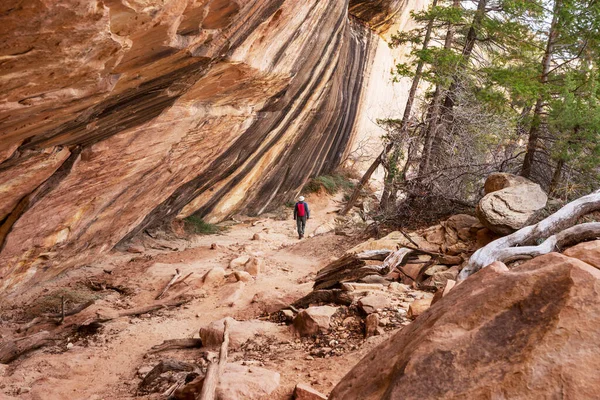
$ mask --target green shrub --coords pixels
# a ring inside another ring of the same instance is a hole
[[[351,189],[353,185],[346,176],[339,174],[334,174],[332,175],[323,175],[312,179],[307,183],[303,189],[303,193],[315,193],[319,192],[323,190],[330,194],[334,194],[340,190],[346,190]]]
[[[197,234],[206,235],[219,233],[222,229],[216,225],[205,222],[202,218],[194,215],[184,218],[186,228],[189,232]]]

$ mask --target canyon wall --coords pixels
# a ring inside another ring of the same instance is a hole
[[[0,293],[23,289],[71,267],[85,263],[149,227],[196,213],[213,222],[239,211],[257,214],[296,196],[309,177],[335,169],[357,138],[357,118],[366,99],[370,71],[381,43],[380,37],[394,25],[384,15],[407,15],[407,5],[393,0],[370,2],[333,0],[172,0],[4,0],[0,6],[0,242]],[[348,8],[356,10],[356,18],[349,18]]]

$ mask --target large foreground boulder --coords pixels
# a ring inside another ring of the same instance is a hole
[[[497,262],[475,274],[455,288],[407,327],[373,350],[354,367],[333,390],[330,400],[375,399],[595,399],[600,391],[600,382],[597,377],[600,366],[600,270],[582,261],[556,253],[551,253],[532,260],[509,271],[504,264]],[[593,250],[600,255],[600,241]]]
[[[539,211],[544,208],[547,202],[547,196],[540,186],[524,178],[506,174],[493,174],[488,177],[485,186],[487,194],[480,200],[476,210],[477,216],[483,225],[495,233],[506,235],[532,223]]]

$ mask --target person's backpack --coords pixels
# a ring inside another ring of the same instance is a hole
[[[299,202],[298,204],[297,202],[297,214],[299,217],[303,217],[306,215],[305,206],[303,202]]]

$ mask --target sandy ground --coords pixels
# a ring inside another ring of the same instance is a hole
[[[138,370],[155,364],[163,358],[194,362],[204,353],[201,349],[174,350],[148,355],[150,348],[168,339],[198,337],[198,328],[229,315],[241,321],[265,315],[261,303],[251,302],[257,294],[267,299],[279,298],[295,300],[310,292],[315,272],[353,246],[359,239],[327,233],[298,240],[290,211],[289,220],[279,220],[268,218],[250,219],[235,224],[224,234],[199,236],[173,242],[172,246],[180,250],[147,249],[141,254],[115,251],[102,262],[63,274],[38,293],[36,299],[22,299],[27,304],[2,310],[0,341],[13,336],[17,322],[32,318],[54,294],[67,291],[83,297],[90,296],[117,309],[125,309],[151,303],[178,268],[183,275],[193,272],[187,285],[181,285],[166,297],[173,296],[184,291],[195,299],[183,306],[134,317],[124,317],[107,322],[96,334],[77,336],[33,352],[6,366],[0,364],[0,399],[107,399],[164,398],[157,395],[136,395],[140,379]],[[323,358],[311,357],[300,341],[289,334],[276,338],[270,352],[258,360],[249,360],[281,374],[281,385],[271,399],[290,399],[295,383],[304,382],[327,394],[347,371],[370,349],[390,335],[390,331],[366,341],[358,348],[338,356]],[[255,256],[262,261],[261,273],[252,281],[245,284],[241,297],[231,306],[221,303],[233,282],[216,287],[203,286],[201,277],[213,267],[223,267],[230,273],[229,262],[240,255]],[[312,214],[306,234],[322,231],[333,222],[338,202],[322,195],[308,198]],[[85,285],[91,280],[108,282],[128,289],[125,295],[113,290],[89,291]],[[247,354],[234,352],[229,358],[247,361]],[[258,240],[251,240],[256,232],[262,237]]]

